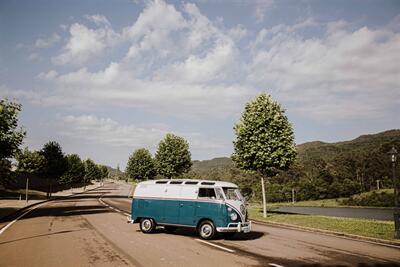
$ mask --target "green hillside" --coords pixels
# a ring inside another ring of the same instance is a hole
[[[349,141],[330,143],[318,141],[308,142],[297,146],[298,155],[296,163],[288,170],[270,178],[267,185],[268,193],[267,197],[269,201],[290,201],[292,187],[296,190],[298,200],[320,199],[340,197],[346,197],[351,195],[376,189],[376,180],[380,180],[380,186],[389,189],[392,185],[390,163],[387,153],[393,145],[400,151],[400,129],[396,129],[374,134],[363,135]],[[235,168],[230,158],[222,157],[210,160],[194,161],[189,177],[196,178],[232,181],[240,185],[248,196],[254,200],[259,200],[259,178],[256,174],[246,173]]]

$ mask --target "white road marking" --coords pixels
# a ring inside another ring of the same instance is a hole
[[[235,251],[219,245],[217,245],[213,243],[203,240],[199,239],[195,239],[196,241],[204,243],[209,245],[220,249],[231,253],[234,253]]]
[[[270,266],[277,267],[284,267],[284,266],[272,263],[269,263]]]
[[[6,230],[17,221],[24,216],[37,208],[43,205],[48,203],[49,202],[44,202],[46,203],[43,203],[33,207],[19,216],[15,219],[9,223],[0,230],[0,235],[4,233],[5,231]]]

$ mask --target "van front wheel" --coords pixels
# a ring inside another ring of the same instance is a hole
[[[199,226],[198,230],[199,234],[202,239],[208,240],[212,239],[215,235],[216,231],[214,224],[210,221],[206,220],[207,221],[203,221]]]
[[[155,223],[153,219],[149,218],[142,218],[140,222],[140,228],[143,233],[150,233],[154,231],[155,227]]]

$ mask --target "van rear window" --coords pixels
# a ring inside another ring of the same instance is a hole
[[[214,188],[199,188],[199,190],[198,197],[201,198],[211,198],[215,199],[216,197],[215,193]]]
[[[205,185],[213,185],[216,183],[214,182],[203,182],[200,184]]]

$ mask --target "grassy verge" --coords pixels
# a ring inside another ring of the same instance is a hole
[[[257,208],[250,208],[249,211],[250,218],[270,222],[282,223],[300,226],[332,231],[363,236],[388,240],[393,241],[394,227],[394,223],[390,222],[373,220],[356,219],[308,215],[287,214],[269,213],[267,218],[263,218],[261,209]]]
[[[337,198],[333,199],[326,199],[316,200],[300,201],[296,202],[293,204],[291,203],[293,202],[286,202],[276,203],[268,204],[272,207],[289,206],[294,205],[292,206],[303,206],[322,207],[342,207],[344,206],[340,204],[341,202],[344,198]]]

